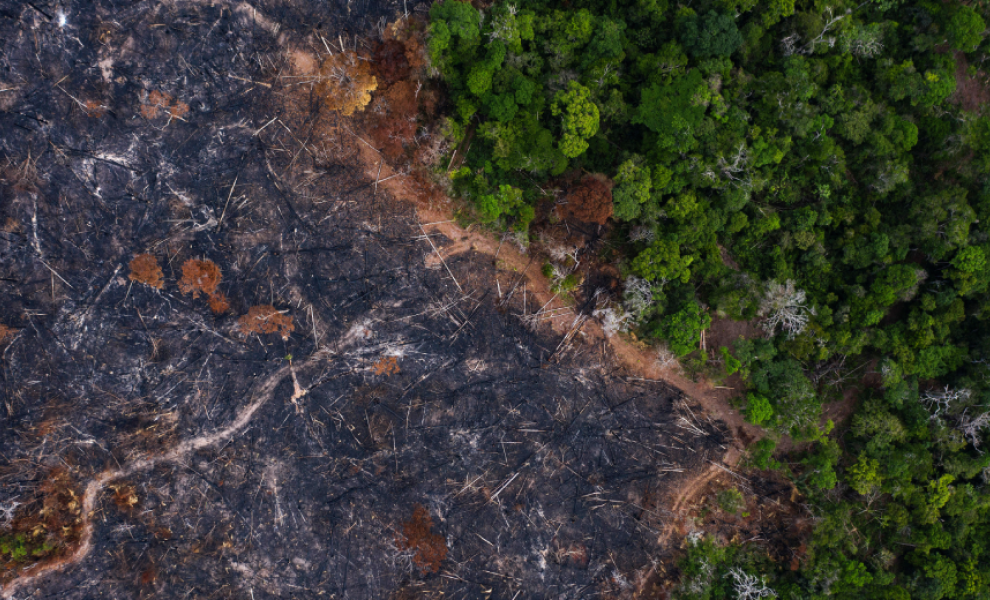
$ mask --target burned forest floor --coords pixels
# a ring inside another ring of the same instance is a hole
[[[685,535],[703,523],[686,500],[712,492],[716,477],[734,482],[735,436],[699,396],[635,368],[635,351],[606,342],[579,306],[551,308],[520,250],[508,242],[452,224],[441,187],[404,166],[443,153],[412,121],[416,148],[389,144],[409,131],[409,113],[439,111],[440,93],[409,74],[423,69],[413,27],[393,27],[423,16],[428,5],[374,0],[219,2],[42,2],[0,2],[0,596],[7,598],[665,598],[674,556]],[[750,502],[787,503],[790,489],[773,482],[749,492]],[[729,515],[717,526],[761,536],[761,524]],[[342,67],[352,90],[328,103]]]

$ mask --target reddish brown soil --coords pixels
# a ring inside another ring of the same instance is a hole
[[[969,65],[964,52],[956,52],[954,56],[956,63],[955,77],[956,81],[956,88],[952,97],[964,110],[975,113],[981,112],[982,107],[990,103],[990,90],[988,86],[990,79],[982,70],[971,76],[968,71]]]

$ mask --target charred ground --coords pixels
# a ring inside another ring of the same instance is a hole
[[[256,3],[0,3],[0,272],[0,379],[0,503],[3,535],[22,539],[31,558],[3,559],[0,582],[18,598],[161,597],[274,598],[299,597],[631,597],[653,574],[665,547],[659,540],[673,522],[660,499],[676,493],[676,481],[723,455],[721,427],[693,413],[677,389],[616,373],[597,344],[572,343],[562,354],[559,335],[526,329],[495,290],[492,259],[465,252],[436,265],[413,207],[395,201],[361,172],[352,147],[365,142],[291,77],[294,50],[329,45],[373,57],[376,24],[417,7],[400,3],[271,1]],[[180,290],[184,264],[193,258],[217,264],[225,306]],[[293,325],[247,331],[238,317],[263,314]],[[162,288],[146,258],[141,276],[131,280],[131,261],[142,254],[154,255],[162,269]],[[33,567],[77,557],[82,560],[23,583]],[[87,484],[91,493],[91,549],[74,554],[87,535]]]

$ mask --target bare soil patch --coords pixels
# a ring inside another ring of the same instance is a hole
[[[980,69],[974,74],[970,74],[968,61],[965,53],[956,51],[954,55],[956,66],[955,78],[956,82],[956,88],[952,97],[964,110],[974,113],[981,113],[984,107],[990,104],[990,77]]]

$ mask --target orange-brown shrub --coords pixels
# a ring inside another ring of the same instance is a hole
[[[426,64],[425,48],[423,44],[426,24],[423,20],[415,19],[404,19],[393,23],[385,30],[385,38],[401,42],[405,48],[404,53],[409,65],[413,68],[419,68]]]
[[[135,256],[129,264],[131,271],[129,279],[158,289],[162,289],[164,283],[162,270],[156,257],[151,254],[143,253]]]
[[[414,550],[413,563],[424,573],[438,571],[447,554],[448,550],[443,536],[432,532],[433,523],[428,511],[422,505],[416,504],[411,520],[402,524],[402,535],[397,537],[396,542],[400,549]]]
[[[85,108],[84,109],[88,117],[99,118],[104,116],[105,110],[103,106],[98,102],[94,100],[89,100],[84,103]]]
[[[371,101],[371,92],[377,89],[378,83],[376,77],[372,74],[369,62],[358,58],[355,52],[346,52],[328,56],[322,63],[320,69],[320,80],[315,89],[331,110],[339,111],[343,116],[351,116],[356,110],[361,110]]]
[[[212,312],[216,314],[220,314],[226,312],[230,307],[229,301],[223,293],[218,290],[209,296],[209,305]]]
[[[177,100],[173,105],[173,98],[168,94],[155,90],[148,94],[147,101],[143,103],[140,110],[143,116],[148,119],[153,119],[158,116],[160,110],[168,114],[172,117],[181,118],[190,111],[189,105],[183,102]]]
[[[377,375],[385,375],[387,376],[399,373],[400,371],[396,357],[393,356],[389,357],[383,357],[372,366],[372,371]]]
[[[253,333],[280,333],[283,339],[287,339],[294,329],[293,317],[281,313],[272,305],[252,306],[246,315],[242,316],[238,321],[241,331],[246,335]]]
[[[12,338],[16,334],[17,330],[6,326],[4,324],[0,324],[0,344],[4,343],[9,339],[7,338]]]
[[[222,277],[220,269],[216,264],[209,260],[189,259],[183,263],[182,268],[183,275],[178,284],[181,292],[185,294],[192,293],[194,298],[198,298],[200,293],[210,296],[216,292]]]
[[[604,224],[613,214],[613,202],[611,189],[608,184],[593,176],[588,176],[582,179],[581,183],[567,195],[567,204],[560,206],[563,216],[590,223]]]
[[[174,105],[169,108],[169,112],[171,116],[177,118],[181,118],[188,113],[190,109],[189,105],[185,103],[180,101],[176,101]]]

